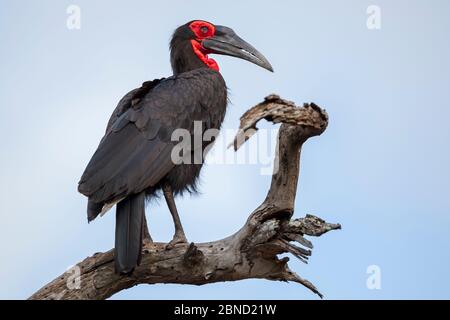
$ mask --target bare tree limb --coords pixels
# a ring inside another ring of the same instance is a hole
[[[256,124],[259,120],[264,119],[278,123],[283,123],[279,130],[275,168],[270,188],[265,201],[251,213],[244,226],[236,233],[224,239],[206,243],[179,245],[167,250],[166,244],[151,242],[151,238],[144,241],[143,255],[141,265],[129,276],[117,275],[114,271],[114,252],[97,253],[77,264],[79,286],[73,283],[74,272],[67,272],[46,285],[30,297],[30,299],[105,299],[122,290],[141,284],[171,283],[201,285],[218,282],[255,278],[273,280],[298,282],[321,297],[323,297],[314,285],[290,270],[288,266],[289,257],[279,258],[278,254],[289,253],[306,263],[311,253],[312,243],[303,236],[319,236],[329,231],[340,229],[340,224],[331,224],[313,215],[307,215],[303,218],[292,219],[299,172],[301,146],[308,138],[319,135],[326,129],[328,122],[327,113],[314,104],[306,104],[301,108],[272,94],[262,102],[245,113],[241,119],[240,131],[236,137],[234,145],[236,150],[249,137],[248,130],[256,130]]]

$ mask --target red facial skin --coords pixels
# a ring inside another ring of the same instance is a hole
[[[215,26],[207,22],[199,20],[192,22],[189,26],[195,35],[195,39],[191,40],[192,47],[195,53],[199,58],[203,62],[212,70],[219,71],[219,67],[217,63],[214,59],[208,57],[208,54],[211,52],[202,46],[201,41],[205,39],[213,37],[215,34]]]

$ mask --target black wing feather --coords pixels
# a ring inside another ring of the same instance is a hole
[[[174,166],[171,157],[171,151],[175,142],[171,142],[171,133],[179,127],[193,131],[193,121],[198,120],[206,122],[206,126],[211,126],[211,121],[219,123],[223,120],[211,118],[211,110],[205,110],[205,106],[214,106],[215,94],[224,83],[219,73],[206,69],[196,70],[165,79],[146,83],[141,87],[130,92],[120,101],[110,120],[105,134],[97,150],[90,161],[79,183],[79,191],[89,197],[90,201],[97,203],[111,203],[129,195],[138,193],[157,184]]]

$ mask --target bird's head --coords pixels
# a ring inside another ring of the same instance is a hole
[[[219,67],[216,61],[208,56],[210,54],[218,54],[231,56],[243,59],[253,63],[272,72],[273,68],[267,59],[251,45],[242,39],[230,28],[213,24],[202,20],[194,20],[176,29],[172,38],[171,45],[171,62],[175,73],[179,73],[202,66],[206,66],[214,70],[219,71]]]

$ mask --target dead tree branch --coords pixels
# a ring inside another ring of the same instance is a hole
[[[272,94],[261,103],[247,111],[241,118],[240,130],[234,142],[235,150],[256,131],[256,123],[262,119],[282,124],[279,131],[275,168],[269,192],[264,202],[252,212],[244,226],[236,233],[224,239],[212,242],[186,245],[178,245],[171,249],[166,249],[166,244],[146,241],[144,245],[141,265],[130,276],[121,276],[114,273],[114,250],[95,254],[76,264],[79,274],[77,285],[73,283],[73,272],[66,272],[32,295],[29,299],[105,299],[122,290],[141,284],[171,283],[201,285],[217,282],[254,278],[283,281],[293,281],[301,284],[322,297],[314,285],[289,269],[287,256],[281,259],[277,255],[284,253],[289,253],[306,263],[311,253],[312,243],[303,236],[319,236],[331,230],[341,229],[339,224],[330,224],[313,215],[307,215],[303,218],[292,219],[299,172],[301,146],[308,138],[319,135],[325,130],[328,123],[327,113],[314,104],[304,104],[301,108]]]

